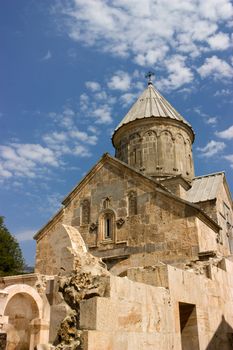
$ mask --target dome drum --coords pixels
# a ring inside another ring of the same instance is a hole
[[[192,127],[156,89],[150,81],[147,87],[133,105],[115,130],[112,139],[113,144],[116,150],[116,157],[131,166],[143,172],[146,176],[163,177],[181,175],[188,181],[192,181],[194,174],[194,169],[192,155],[192,145],[195,136]]]
[[[187,180],[192,180],[194,173],[192,155],[192,149],[193,135],[188,126],[178,121],[168,119],[151,117],[145,120],[137,120],[128,124],[123,125],[120,129],[116,131],[113,137],[113,143],[116,149],[116,157],[138,170],[142,171],[146,175],[156,177],[172,176],[180,174]]]

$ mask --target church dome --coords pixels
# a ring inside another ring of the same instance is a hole
[[[164,177],[177,175],[181,175],[188,180],[192,180],[194,176],[194,172],[192,156],[192,144],[194,140],[194,133],[191,126],[155,88],[150,80],[147,87],[136,101],[115,130],[112,139],[113,144],[116,150],[116,157],[141,171],[146,175],[156,177]]]

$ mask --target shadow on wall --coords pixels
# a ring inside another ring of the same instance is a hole
[[[222,320],[218,327],[209,344],[206,349],[207,350],[220,350],[218,349],[225,350],[232,350],[233,348],[233,329],[226,321],[224,317],[225,316],[222,316]]]

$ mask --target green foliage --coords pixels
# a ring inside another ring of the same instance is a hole
[[[4,224],[4,219],[1,215],[0,218],[0,276],[14,275],[17,274],[23,273],[24,265],[24,261],[21,250],[19,244],[16,239],[12,236]]]

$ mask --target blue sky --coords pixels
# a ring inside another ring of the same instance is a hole
[[[114,153],[111,143],[111,133],[146,86],[144,75],[149,69],[155,72],[154,85],[192,125],[196,134],[194,150],[196,176],[225,169],[231,192],[233,188],[233,113],[232,88],[233,66],[233,7],[230,0],[113,0],[70,0],[64,1],[2,0],[0,9],[0,86],[0,215],[5,216],[7,228],[19,239],[27,263],[34,264],[35,244],[31,237],[59,208],[61,200],[105,152]]]

